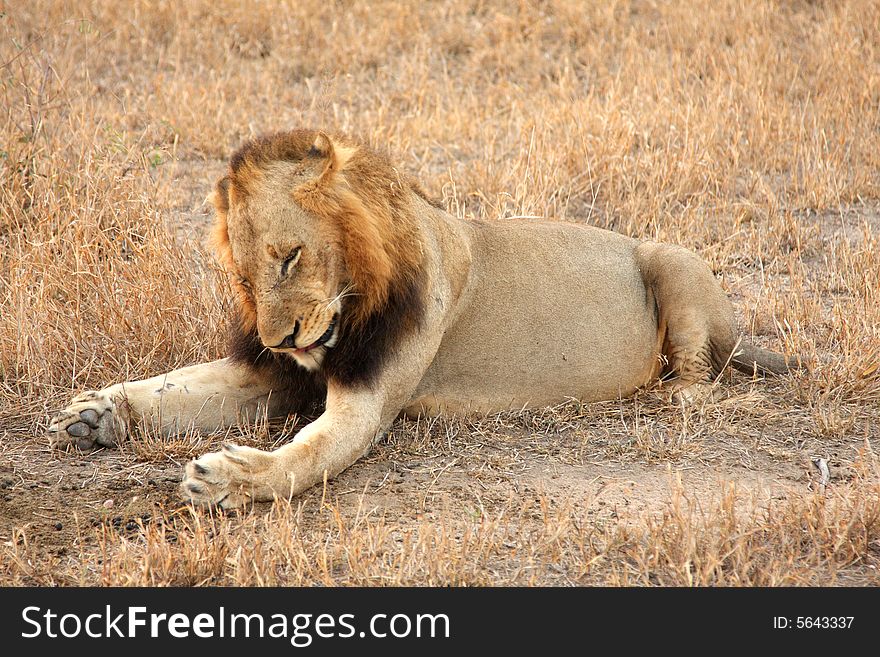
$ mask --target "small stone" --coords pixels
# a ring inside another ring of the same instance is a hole
[[[63,529],[63,525],[61,522],[57,522],[56,524],[55,522],[54,528],[57,530],[61,530]]]
[[[105,509],[109,509],[113,508],[114,504],[114,500],[112,499],[106,499],[102,504],[102,505]]]

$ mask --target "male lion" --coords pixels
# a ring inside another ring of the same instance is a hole
[[[678,246],[638,241],[607,230],[556,221],[468,221],[451,216],[427,199],[417,184],[399,173],[386,158],[349,139],[306,129],[255,139],[236,152],[213,195],[219,256],[238,293],[240,315],[227,358],[82,394],[50,422],[49,439],[54,447],[114,446],[136,421],[172,434],[190,427],[211,431],[266,412],[270,416],[325,410],[289,443],[272,452],[232,445],[188,463],[181,487],[184,496],[197,503],[229,507],[296,494],[352,465],[399,414],[502,410],[551,405],[572,397],[588,401],[625,397],[661,375],[678,374],[672,389],[683,403],[702,393],[728,362],[747,372],[784,373],[792,363],[781,355],[739,342],[731,305],[709,268],[694,254]]]

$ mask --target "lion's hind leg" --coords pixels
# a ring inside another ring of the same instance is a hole
[[[675,403],[691,404],[712,399],[713,390],[712,381],[725,366],[736,342],[736,327],[732,305],[708,266],[692,252],[678,246],[645,242],[637,247],[636,253],[643,280],[655,303],[658,328],[658,340],[667,363],[667,371],[676,375],[672,387],[672,398]]]

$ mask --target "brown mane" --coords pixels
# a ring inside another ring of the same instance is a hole
[[[428,200],[418,184],[396,170],[387,158],[344,136],[329,137],[315,130],[297,130],[260,137],[243,145],[231,158],[228,173],[218,182],[213,199],[216,210],[214,241],[220,262],[231,271],[233,266],[227,226],[228,209],[247,195],[252,180],[273,162],[289,162],[302,167],[305,181],[291,189],[291,201],[337,227],[348,279],[355,294],[348,298],[341,319],[339,344],[328,351],[321,373],[323,377],[355,382],[369,379],[377,373],[386,354],[403,332],[419,325],[423,311],[423,252],[413,205],[414,195]],[[241,324],[236,330],[240,337],[233,339],[232,355],[255,363],[262,347],[255,339],[256,310],[250,293],[238,286]],[[286,367],[290,359],[262,358]]]

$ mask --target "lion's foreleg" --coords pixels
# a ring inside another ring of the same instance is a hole
[[[187,465],[182,490],[185,497],[199,504],[214,504],[229,508],[241,506],[251,501],[264,501],[296,495],[323,480],[334,476],[351,465],[366,453],[381,427],[382,400],[372,391],[339,391],[329,388],[326,410],[317,420],[303,428],[291,442],[272,452],[246,447],[227,445],[219,452],[207,454]]]
[[[331,379],[327,384],[325,411],[318,419],[303,428],[291,442],[272,452],[245,447],[229,446],[221,451],[207,454],[187,464],[181,490],[183,497],[196,503],[230,508],[245,505],[252,501],[269,501],[276,498],[286,499],[340,473],[366,453],[379,433],[390,425],[411,399],[435,355],[443,335],[441,330],[412,333],[399,342],[385,363],[385,367],[376,379],[367,384],[344,385]],[[425,324],[439,324],[439,318],[428,317]]]
[[[52,419],[49,429],[50,444],[54,447],[76,446],[86,450],[96,444],[110,447],[126,436],[129,426],[136,424],[171,435],[191,428],[210,431],[255,417],[270,406],[270,388],[249,368],[222,359],[215,361],[182,368],[144,380],[116,384],[98,391],[90,391],[77,396],[68,407]]]

